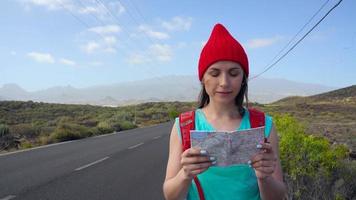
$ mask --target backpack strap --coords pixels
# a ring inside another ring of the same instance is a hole
[[[252,108],[248,108],[250,119],[251,128],[255,128],[265,126],[265,113],[256,109]],[[264,138],[264,142],[266,143],[270,143],[267,140],[267,138]]]
[[[183,151],[190,148],[191,147],[190,136],[190,130],[194,130],[195,128],[195,111],[190,111],[182,113],[179,116],[179,122],[181,135],[183,148]]]
[[[194,130],[195,128],[195,111],[190,111],[182,113],[179,116],[179,123],[182,141],[183,152],[191,147],[190,136],[190,130]],[[197,176],[195,176],[194,179],[198,192],[200,200],[205,200],[204,194],[199,180]]]
[[[255,128],[265,126],[265,116],[264,112],[262,112],[256,109],[250,108],[248,110],[249,112],[251,128]]]

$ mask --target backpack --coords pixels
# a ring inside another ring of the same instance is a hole
[[[182,140],[182,145],[183,151],[190,148],[191,147],[190,136],[190,130],[194,130],[195,128],[195,111],[190,111],[182,113],[179,116],[179,121]],[[251,128],[255,128],[263,126],[265,126],[265,115],[264,113],[260,111],[255,109],[249,108],[248,110],[249,112]],[[199,195],[200,200],[205,200],[204,194],[199,180],[197,176],[195,176],[194,179]],[[267,142],[266,140],[265,138],[265,142]]]

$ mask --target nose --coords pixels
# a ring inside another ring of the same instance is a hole
[[[227,87],[229,84],[228,75],[226,73],[222,73],[221,77],[220,75],[219,83],[220,87]]]

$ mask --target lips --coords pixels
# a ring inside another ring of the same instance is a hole
[[[215,93],[222,94],[229,94],[233,92],[229,91],[218,91]]]

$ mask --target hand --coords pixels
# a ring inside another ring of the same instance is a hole
[[[262,180],[272,175],[275,169],[277,162],[277,158],[274,152],[270,143],[263,143],[261,148],[261,152],[260,152],[253,156],[251,160],[251,166],[255,169],[256,175],[258,179]]]
[[[181,162],[183,173],[186,179],[191,179],[195,177],[197,175],[207,170],[210,166],[214,164],[215,158],[213,157],[208,156],[208,154],[206,150],[202,150],[193,148],[191,148],[184,151],[181,156]]]

